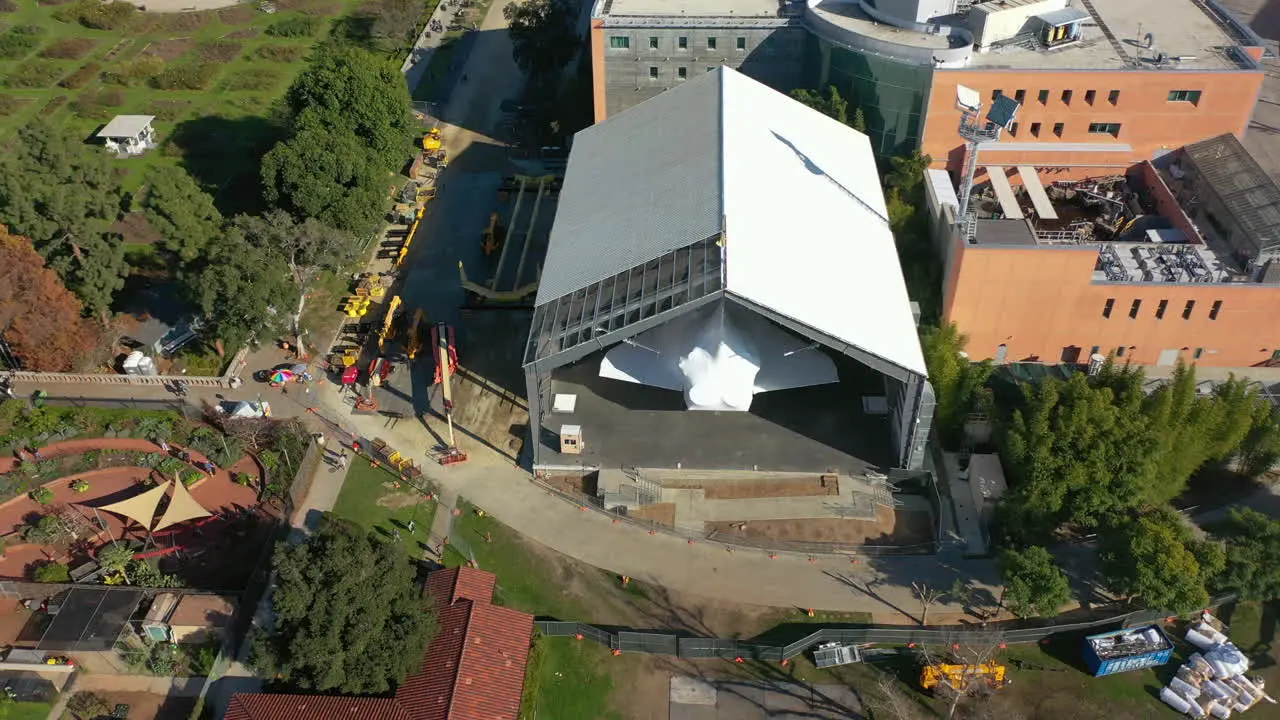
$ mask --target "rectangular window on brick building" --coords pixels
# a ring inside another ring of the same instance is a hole
[[[1113,106],[1117,105],[1120,97],[1120,90],[1111,90],[1108,95],[1108,102]]]
[[[1095,345],[1091,347],[1090,355],[1090,359],[1092,359],[1092,356],[1100,353],[1100,346]]]
[[[992,91],[991,100],[994,101],[1003,95],[1003,91],[1000,89],[996,89]]]
[[[1060,138],[1063,136],[1065,127],[1064,123],[1058,122],[1060,123],[1054,123],[1053,130],[1054,135]]]
[[[1020,104],[1023,104],[1025,101],[1026,91],[1023,89],[1019,89],[1015,91],[1014,100]]]
[[[1115,353],[1115,357],[1119,358],[1123,358],[1125,354],[1126,350],[1125,346],[1117,346]]]
[[[1070,105],[1073,97],[1073,90],[1063,90],[1061,93],[1061,100],[1063,104]]]
[[[1030,134],[1034,137],[1039,137],[1041,128],[1041,123],[1037,122],[1033,122],[1030,126]]]
[[[1114,297],[1106,300],[1103,310],[1102,314],[1104,318],[1109,318],[1111,315],[1114,307],[1115,301]]]
[[[1085,102],[1090,105],[1094,104],[1096,97],[1096,91],[1092,90],[1088,90],[1085,94]]]
[[[1049,98],[1050,90],[1040,90],[1038,93],[1038,102],[1042,105],[1047,105]]]
[[[1018,122],[1014,122],[1009,125],[1008,131],[1011,136],[1016,136],[1018,131]]]
[[[1170,102],[1187,102],[1197,106],[1201,98],[1202,91],[1198,90],[1174,90],[1169,92],[1167,99]]]
[[[610,39],[610,49],[629,49],[630,44],[629,43],[630,38],[625,36],[612,36]]]
[[[1130,319],[1136,319],[1139,313],[1142,303],[1141,299],[1136,299],[1132,302],[1129,314]]]
[[[1121,123],[1089,123],[1088,132],[1092,134],[1106,134],[1117,138],[1121,128]]]
[[[1203,348],[1195,348],[1193,355],[1193,359],[1197,360],[1201,358],[1203,354],[1204,350]]]
[[[1182,319],[1190,319],[1195,306],[1195,300],[1188,300],[1185,304],[1182,314]]]
[[[1167,309],[1169,301],[1166,299],[1161,299],[1158,304],[1155,315],[1156,319],[1163,319]]]
[[[1224,301],[1218,300],[1213,302],[1208,316],[1210,320],[1215,320],[1217,319]]]

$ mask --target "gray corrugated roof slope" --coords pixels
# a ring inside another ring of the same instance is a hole
[[[722,218],[722,94],[719,73],[705,73],[597,125],[585,129],[575,136],[536,299],[539,305],[721,232]]]

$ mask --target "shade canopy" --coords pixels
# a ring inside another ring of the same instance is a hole
[[[208,517],[212,514],[201,506],[192,496],[183,483],[177,481],[173,486],[173,492],[167,508],[153,530],[157,531],[188,520]]]
[[[160,500],[165,494],[169,483],[167,482],[133,497],[98,509],[130,519],[146,528],[150,527]]]

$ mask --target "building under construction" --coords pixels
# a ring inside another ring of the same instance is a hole
[[[576,135],[540,281],[524,362],[535,468],[662,468],[863,473],[873,468],[920,467],[932,416],[931,391],[870,145],[864,135],[731,70],[723,69],[697,78]]]

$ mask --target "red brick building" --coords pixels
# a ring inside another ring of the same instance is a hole
[[[533,625],[532,615],[491,604],[496,579],[493,574],[466,567],[432,572],[426,582],[425,593],[435,601],[438,629],[417,672],[409,676],[392,697],[361,697],[252,693],[234,694],[223,720],[514,720],[518,718]]]

